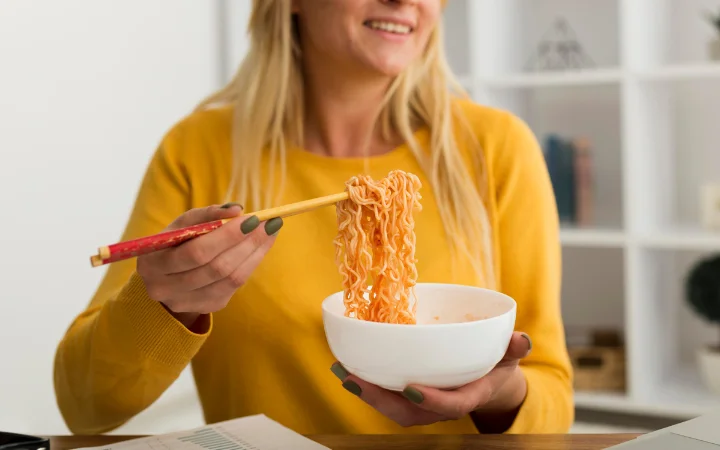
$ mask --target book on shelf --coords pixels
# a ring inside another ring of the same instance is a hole
[[[588,226],[593,223],[594,195],[593,162],[590,143],[588,139],[582,137],[566,138],[556,134],[551,134],[546,137],[543,147],[543,151],[555,196],[557,208],[561,223],[565,225]]]

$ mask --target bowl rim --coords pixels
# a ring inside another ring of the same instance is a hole
[[[503,297],[511,302],[511,308],[505,312],[488,318],[464,322],[441,323],[437,324],[428,323],[424,324],[400,324],[377,322],[360,320],[330,311],[327,305],[338,295],[342,296],[344,291],[337,291],[329,295],[323,300],[321,304],[323,315],[331,316],[339,320],[354,324],[354,326],[360,326],[386,328],[392,328],[405,327],[409,329],[432,329],[455,328],[476,326],[480,323],[484,323],[502,320],[504,316],[517,311],[517,303],[511,296],[496,290],[475,286],[450,283],[427,282],[416,283],[415,287],[420,286],[451,286],[486,292]]]

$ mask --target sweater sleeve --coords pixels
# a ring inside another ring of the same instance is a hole
[[[559,239],[559,222],[553,190],[541,148],[529,127],[517,117],[508,114],[505,142],[499,149],[494,166],[496,186],[498,244],[500,267],[499,273],[500,289],[517,301],[516,329],[529,334],[533,345],[531,352],[521,363],[521,369],[527,381],[527,395],[518,415],[507,433],[566,433],[574,420],[572,369],[567,351],[560,305],[561,275],[561,255]]]
[[[96,434],[110,431],[120,426],[154,402],[182,372],[205,341],[212,326],[211,315],[200,330],[191,331],[174,318],[163,306],[148,296],[142,278],[135,273],[135,259],[106,265],[107,270],[89,305],[70,325],[57,348],[54,363],[54,386],[59,409],[70,431],[79,434]],[[186,162],[178,155],[183,132],[177,125],[165,136],[148,165],[122,238],[126,240],[158,232],[189,208],[190,184],[184,169]]]

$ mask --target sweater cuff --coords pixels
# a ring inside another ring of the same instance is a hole
[[[134,271],[119,294],[111,303],[117,317],[123,317],[122,322],[126,323],[131,329],[138,349],[147,357],[167,366],[184,366],[188,364],[199,350],[211,332],[213,323],[213,318],[211,313],[201,333],[191,331],[175,318],[161,303],[150,298],[148,294],[143,279]]]
[[[527,390],[526,397],[512,425],[505,433],[510,434],[545,433],[568,433],[574,417],[574,407],[571,389],[567,389],[553,373],[548,373],[546,368],[520,366],[527,383]]]

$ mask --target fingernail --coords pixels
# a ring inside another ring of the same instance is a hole
[[[422,393],[416,389],[408,386],[404,389],[402,393],[404,397],[405,397],[410,401],[416,404],[420,404],[425,399]]]
[[[358,384],[353,381],[349,380],[348,380],[341,385],[347,390],[353,394],[357,396],[361,396],[362,390]]]
[[[532,349],[532,341],[528,335],[524,333],[521,333],[521,336],[525,338],[528,342],[529,347],[528,350],[528,354]]]
[[[349,376],[349,372],[338,362],[337,362],[332,365],[330,369],[335,376],[336,376],[341,380],[343,380]]]
[[[266,222],[265,229],[267,235],[273,235],[277,233],[283,225],[283,221],[282,218],[273,218]]]
[[[247,234],[251,232],[255,229],[256,229],[260,222],[257,216],[252,216],[248,218],[241,224],[241,230],[243,234]]]
[[[224,209],[228,209],[234,206],[239,206],[241,209],[244,206],[238,203],[230,202],[225,204],[224,204],[219,208]]]

